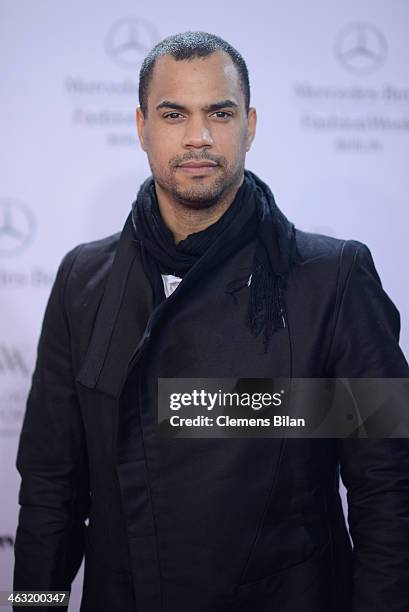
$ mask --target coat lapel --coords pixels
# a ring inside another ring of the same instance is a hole
[[[96,389],[114,397],[118,396],[126,376],[129,362],[144,332],[152,307],[152,290],[144,272],[138,252],[139,246],[134,237],[131,216],[129,214],[120,238],[117,251],[98,313],[86,356],[76,380],[85,387]]]

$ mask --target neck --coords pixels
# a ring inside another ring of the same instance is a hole
[[[164,222],[173,234],[174,238],[176,244],[185,239],[188,235],[202,231],[211,225],[217,222],[230,206],[235,198],[237,192],[243,181],[244,177],[242,177],[240,183],[233,186],[229,191],[224,194],[220,200],[209,208],[199,209],[192,208],[173,198],[169,193],[165,191],[155,182],[155,186],[160,212]]]

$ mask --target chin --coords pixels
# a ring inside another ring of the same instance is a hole
[[[226,183],[219,180],[207,181],[207,177],[174,184],[173,193],[175,197],[196,208],[210,207],[219,201],[223,196],[228,186]]]
[[[200,188],[194,186],[190,187],[184,188],[179,187],[175,189],[174,194],[175,198],[179,200],[179,202],[188,207],[194,209],[202,209],[209,208],[217,204],[220,200],[223,194],[223,189],[217,186],[212,187],[204,186]]]

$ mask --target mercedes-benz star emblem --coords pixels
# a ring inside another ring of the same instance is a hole
[[[34,231],[34,217],[26,205],[18,201],[10,199],[2,199],[0,202],[0,256],[6,256],[15,254],[26,247],[32,239]]]
[[[158,37],[155,27],[145,19],[137,17],[119,19],[109,30],[106,40],[106,49],[111,58],[120,65],[132,68],[138,67],[148,52],[157,41]]]
[[[382,65],[387,55],[387,43],[382,33],[375,27],[371,25],[362,23],[356,23],[345,26],[339,33],[336,39],[335,46],[335,52],[340,62],[346,69],[355,73],[369,73],[374,71]]]

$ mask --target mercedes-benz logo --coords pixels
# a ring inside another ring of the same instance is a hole
[[[26,205],[19,201],[11,199],[0,199],[0,256],[6,256],[15,254],[25,248],[31,241],[34,233],[35,223],[33,215]]]
[[[138,67],[148,52],[153,46],[158,39],[157,31],[151,22],[139,17],[132,17],[128,18],[123,18],[113,24],[107,35],[105,45],[107,52],[114,61],[122,66],[133,68]]]
[[[383,64],[387,54],[387,43],[385,38],[381,32],[375,27],[371,25],[363,23],[355,23],[348,25],[341,29],[336,39],[335,46],[335,53],[342,65],[348,70],[360,74],[373,72]]]

